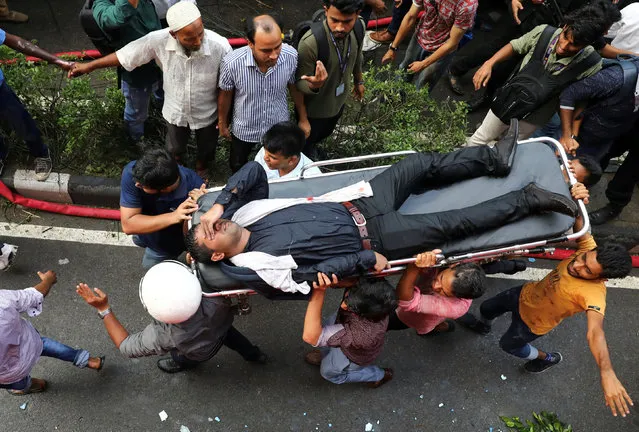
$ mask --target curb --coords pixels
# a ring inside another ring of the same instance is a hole
[[[42,182],[35,180],[34,170],[12,169],[7,169],[0,178],[3,183],[13,191],[26,197],[50,202],[119,209],[120,183],[119,179],[89,176],[74,175],[62,173],[52,172],[47,180]]]

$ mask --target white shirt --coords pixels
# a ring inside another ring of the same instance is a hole
[[[614,38],[610,44],[617,48],[639,53],[639,3],[634,3],[627,6],[621,10],[622,19],[613,25],[608,33],[608,36],[614,36]]]
[[[218,77],[221,62],[224,56],[233,50],[227,40],[213,31],[207,30],[200,49],[187,56],[183,47],[169,33],[168,28],[152,32],[128,44],[116,52],[120,63],[128,72],[154,59],[163,72],[163,81],[165,96],[162,114],[166,121],[177,126],[188,126],[192,129],[200,129],[210,125],[217,120]]]
[[[258,152],[254,160],[259,163],[264,169],[267,175],[267,179],[293,178],[297,178],[301,172],[301,168],[314,162],[312,160],[302,153],[300,153],[300,158],[296,167],[284,176],[280,176],[279,170],[269,168],[264,159],[265,150],[263,146]],[[305,170],[305,175],[314,175],[321,174],[321,170],[317,167],[313,167]]]

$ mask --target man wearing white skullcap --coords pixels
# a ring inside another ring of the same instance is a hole
[[[208,170],[215,157],[218,134],[217,125],[218,76],[222,58],[232,50],[227,40],[214,32],[205,29],[197,6],[189,1],[180,1],[168,9],[166,18],[169,28],[153,32],[129,44],[112,54],[88,63],[78,63],[69,73],[69,78],[91,72],[96,69],[121,65],[127,70],[131,70],[154,59],[163,71],[165,98],[162,112],[167,124],[166,146],[178,161],[183,160],[191,130],[195,131],[197,147],[196,170],[199,175],[204,178],[208,177]]]

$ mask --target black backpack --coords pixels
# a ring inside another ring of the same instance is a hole
[[[312,19],[298,23],[293,32],[290,43],[294,48],[298,49],[299,44],[304,35],[310,30],[317,41],[318,53],[318,59],[328,68],[327,64],[330,57],[330,48],[324,26],[324,9],[320,9],[313,14]],[[353,29],[358,43],[358,49],[361,49],[365,33],[365,28],[362,20],[358,18]]]
[[[507,124],[514,118],[521,120],[525,118],[535,110],[552,98],[556,96],[568,85],[576,80],[578,76],[601,60],[599,55],[595,50],[588,56],[577,62],[573,61],[558,74],[554,75],[547,71],[543,61],[545,53],[554,33],[557,29],[551,26],[546,26],[541,35],[536,45],[533,53],[528,63],[517,73],[513,76],[500,88],[496,92],[490,107],[494,114],[503,122]]]
[[[104,32],[97,23],[93,15],[93,6],[94,0],[86,0],[79,14],[80,23],[82,28],[93,44],[103,56],[105,56],[116,51],[116,47],[114,41],[119,39],[118,30],[112,30],[108,32]],[[114,4],[113,0],[110,1]]]

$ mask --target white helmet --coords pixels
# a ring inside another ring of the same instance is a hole
[[[157,320],[169,324],[177,324],[185,321],[195,314],[201,303],[202,293],[200,282],[187,266],[177,261],[168,260],[151,267],[140,281],[139,292],[141,302],[150,315]]]

